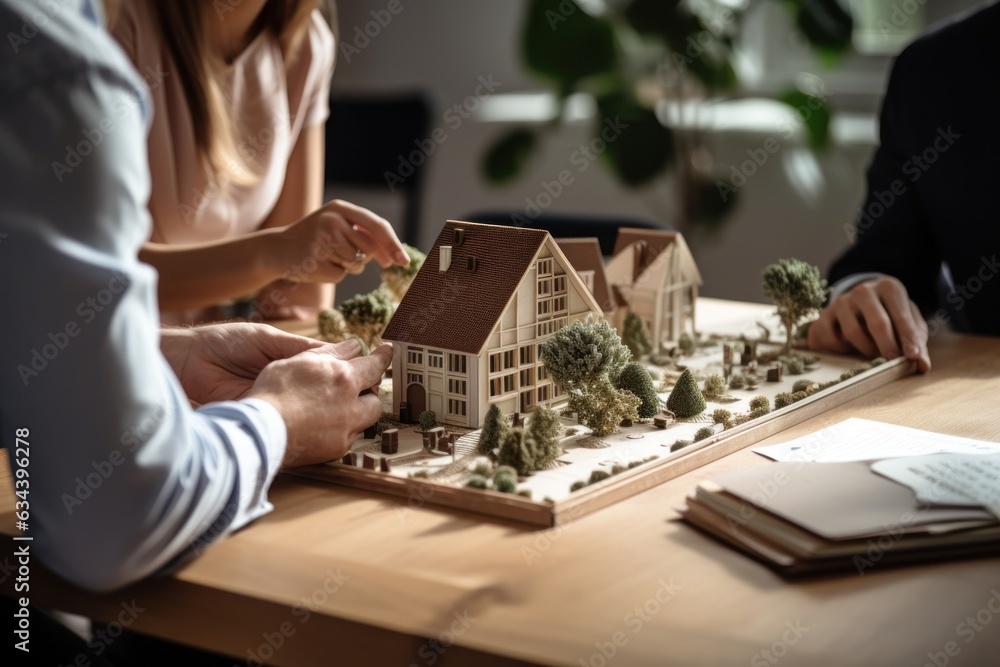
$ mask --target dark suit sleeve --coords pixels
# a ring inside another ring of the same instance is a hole
[[[829,276],[831,283],[857,273],[877,272],[895,276],[905,285],[911,297],[925,313],[936,305],[936,286],[942,258],[930,230],[920,190],[920,168],[913,158],[920,155],[925,134],[921,117],[928,115],[923,93],[927,86],[920,81],[926,45],[919,42],[902,52],[894,65],[880,118],[880,144],[868,169],[866,197],[855,222],[853,245],[833,264]]]

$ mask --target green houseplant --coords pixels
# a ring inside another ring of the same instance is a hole
[[[720,0],[605,0],[602,13],[586,12],[578,0],[529,0],[520,44],[525,65],[554,89],[560,109],[548,126],[512,128],[497,138],[484,155],[482,166],[487,181],[498,186],[512,181],[521,174],[537,148],[544,133],[561,122],[563,105],[571,94],[581,92],[593,95],[597,109],[592,135],[601,149],[599,158],[625,186],[644,186],[668,170],[675,170],[681,211],[680,229],[696,225],[710,228],[722,221],[736,199],[736,188],[726,189],[719,166],[713,165],[698,130],[666,126],[653,110],[659,98],[680,102],[706,102],[738,95],[739,79],[733,64],[736,38],[744,15],[754,0],[744,0],[739,7]],[[782,0],[796,27],[824,62],[831,63],[850,47],[853,19],[838,0]],[[823,97],[791,87],[777,98],[794,109],[813,149],[823,149],[827,143],[830,112]],[[610,141],[600,139],[608,119],[617,119],[628,128]]]

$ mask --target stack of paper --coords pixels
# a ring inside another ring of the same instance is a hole
[[[788,461],[729,472],[698,486],[682,514],[687,521],[789,575],[848,569],[862,574],[892,564],[1000,554],[1000,454],[952,454],[945,446],[932,454],[871,461],[812,462]],[[825,446],[827,455],[838,448],[837,435],[845,431],[842,424],[832,427],[835,436],[822,432],[814,434]],[[997,445],[982,442],[981,452],[997,451]],[[952,443],[958,451],[968,452],[969,442]],[[890,436],[914,437],[905,430],[886,433]],[[942,436],[917,431],[927,438]],[[889,431],[898,427],[878,424]]]

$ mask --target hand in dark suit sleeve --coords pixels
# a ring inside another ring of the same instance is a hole
[[[941,263],[921,200],[920,169],[912,158],[920,153],[924,132],[920,126],[921,88],[919,81],[921,49],[907,49],[899,58],[893,70],[881,115],[880,130],[881,143],[868,170],[866,198],[856,221],[854,244],[834,263],[829,278],[832,283],[860,273],[882,273],[887,277],[862,283],[840,295],[826,308],[810,330],[810,347],[840,352],[857,351],[869,357],[880,356],[894,358],[902,354],[918,362],[920,370],[925,371],[930,367],[926,349],[927,329],[918,307],[928,310],[935,305],[935,286]]]

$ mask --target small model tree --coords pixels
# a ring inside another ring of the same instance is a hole
[[[628,391],[639,398],[641,402],[637,410],[638,418],[651,418],[659,412],[660,402],[654,386],[651,375],[641,363],[633,361],[627,364],[618,377],[616,381],[617,388]]]
[[[703,393],[704,398],[711,400],[717,399],[723,396],[726,391],[726,384],[724,379],[721,375],[715,374],[711,374],[705,379]]]
[[[532,412],[526,428],[526,434],[534,446],[533,457],[533,470],[543,470],[552,464],[559,454],[558,441],[563,429],[557,412],[544,406],[539,406]]]
[[[347,324],[341,312],[336,309],[325,309],[319,315],[318,320],[320,337],[329,342],[339,342],[346,339],[350,335]]]
[[[394,311],[394,307],[385,293],[380,290],[375,290],[369,293],[358,295],[341,303],[339,308],[350,331],[359,337],[370,347],[375,347],[381,343],[381,334],[391,318]]]
[[[642,318],[637,314],[630,310],[626,316],[623,327],[622,341],[630,350],[634,358],[637,358],[649,354],[652,350],[652,345],[646,325]]]
[[[536,445],[522,428],[513,428],[507,432],[499,448],[498,463],[502,466],[508,466],[516,470],[519,475],[526,475],[535,471],[535,455]]]
[[[510,429],[509,425],[500,410],[496,404],[491,404],[488,410],[484,420],[477,448],[477,453],[484,455],[489,455],[500,446]]]
[[[787,332],[787,336],[784,350],[785,354],[789,354],[796,324],[808,317],[822,307],[828,293],[826,281],[821,278],[819,269],[811,264],[795,259],[783,259],[766,267],[763,272],[763,290],[765,295],[774,300],[777,307],[776,312]]]
[[[636,408],[640,401],[630,393],[616,389],[610,378],[617,378],[631,357],[631,353],[607,322],[576,321],[558,331],[541,349],[541,358],[551,376],[568,393],[570,408],[579,414],[580,421],[592,429],[596,436],[608,435],[625,418],[638,419]]]
[[[751,411],[751,415],[754,417],[761,416],[770,412],[770,403],[767,397],[763,396],[755,396],[750,400],[749,405]]]
[[[542,347],[541,358],[550,374],[565,390],[586,389],[587,385],[601,378],[617,377],[631,358],[631,353],[622,343],[616,331],[605,321],[595,323],[578,320],[570,325],[562,328]]]
[[[616,389],[608,378],[601,378],[592,384],[585,394],[570,394],[569,407],[578,414],[581,422],[590,428],[596,436],[609,435],[625,419],[638,419],[638,410],[641,400],[629,391]]]
[[[672,390],[667,402],[667,407],[679,418],[686,418],[695,416],[702,413],[706,408],[705,400],[690,370],[686,368]]]
[[[728,410],[721,408],[714,410],[712,415],[713,423],[726,425],[729,422],[733,414]]]
[[[404,243],[403,246],[410,258],[409,265],[401,266],[394,264],[382,270],[382,287],[397,303],[402,300],[412,281],[420,269],[426,257],[421,251],[409,245]]]
[[[421,412],[418,418],[419,426],[420,424],[422,430],[425,432],[435,427],[437,423],[436,420],[436,415],[434,411],[426,410]]]
[[[690,333],[685,332],[680,335],[678,342],[678,350],[684,355],[689,355],[694,352],[697,346],[694,338]]]
[[[695,434],[692,441],[697,442],[706,439],[714,435],[714,430],[710,427],[701,427]]]

